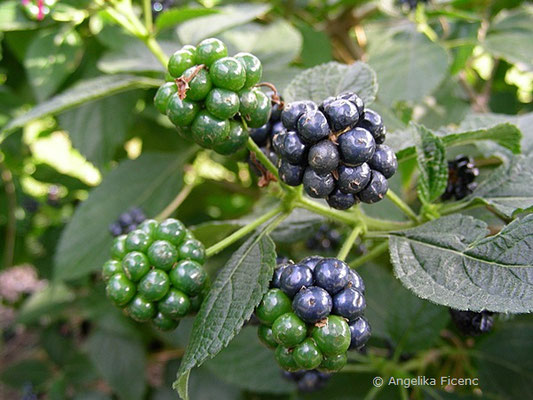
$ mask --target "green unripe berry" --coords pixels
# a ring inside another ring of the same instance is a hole
[[[148,301],[155,301],[159,300],[165,296],[168,292],[170,288],[170,281],[168,275],[164,271],[157,269],[153,269],[144,276],[141,280],[138,285],[138,290],[141,295]]]
[[[151,265],[162,270],[167,271],[171,269],[173,265],[177,262],[178,256],[178,251],[173,245],[166,241],[162,240],[156,240],[149,248],[147,254]]]
[[[267,347],[273,349],[275,349],[278,345],[273,336],[272,328],[266,325],[260,325],[258,328],[258,336],[261,342]]]
[[[156,307],[152,302],[148,301],[141,296],[137,294],[133,299],[126,308],[126,312],[130,317],[139,322],[145,322],[151,319],[155,316],[156,312]]]
[[[235,55],[234,57],[242,63],[245,69],[246,76],[245,87],[251,87],[259,83],[262,77],[262,65],[260,61],[257,57],[252,54],[243,52]]]
[[[221,58],[226,57],[228,53],[227,49],[224,43],[218,39],[213,38],[209,38],[204,40],[198,44],[196,51],[196,62],[199,64],[203,64],[208,67],[217,60]]]
[[[230,90],[218,88],[214,88],[209,93],[206,100],[206,108],[211,114],[219,119],[224,120],[233,117],[239,110],[239,98],[237,94]]]
[[[168,72],[175,78],[179,77],[188,69],[196,65],[195,56],[195,52],[187,49],[182,48],[174,53],[170,58],[168,64]]]
[[[181,261],[170,271],[169,276],[173,286],[190,296],[194,296],[201,293],[207,284],[208,278],[207,274],[200,264],[194,261],[188,260]]]
[[[194,54],[196,54],[196,47],[192,45],[188,44],[189,45],[184,45],[181,49],[181,50],[188,51]]]
[[[225,155],[232,154],[236,152],[245,145],[248,139],[249,135],[248,131],[244,129],[241,122],[237,121],[230,120],[230,127],[229,134],[227,140],[213,146],[213,150],[220,154]]]
[[[191,303],[189,297],[184,293],[172,287],[167,294],[159,301],[158,306],[158,310],[166,316],[173,319],[178,319],[183,317],[187,315],[191,308]]]
[[[134,231],[129,232],[126,238],[125,247],[128,252],[132,251],[136,251],[145,252],[150,245],[152,240],[147,233],[139,229],[132,230]]]
[[[127,252],[126,245],[126,239],[127,235],[120,235],[114,239],[113,244],[111,250],[111,255],[114,260],[116,260],[120,261],[125,256]]]
[[[250,113],[244,116],[248,126],[251,128],[258,128],[262,126],[267,123],[270,117],[272,106],[270,98],[260,90],[254,89],[257,100],[257,107]]]
[[[256,316],[263,324],[272,325],[277,318],[284,314],[292,312],[292,304],[290,299],[284,292],[279,289],[270,289],[263,297],[255,312]]]
[[[177,328],[179,324],[179,321],[174,320],[170,318],[169,318],[160,312],[152,319],[152,322],[156,328],[157,328],[163,331],[168,331],[173,330]]]
[[[154,100],[154,104],[158,111],[162,114],[166,114],[168,105],[172,95],[177,94],[177,85],[173,82],[167,82],[160,87],[156,93]]]
[[[192,137],[196,143],[205,148],[211,148],[215,145],[221,143],[226,140],[229,134],[230,125],[228,120],[222,120],[218,119],[208,112],[203,110],[198,113],[191,127]]]
[[[296,363],[300,368],[309,370],[317,368],[321,363],[323,358],[322,354],[315,343],[312,338],[308,338],[295,347],[293,351],[293,357]]]
[[[184,241],[186,233],[186,229],[182,222],[176,219],[168,218],[160,223],[157,229],[155,234],[155,238],[159,240],[164,240],[176,246],[180,245]]]
[[[175,82],[175,78],[167,71],[165,74],[165,82]]]
[[[279,366],[283,369],[289,371],[295,371],[299,369],[299,368],[294,359],[291,349],[284,347],[280,345],[276,348],[275,353],[275,358]]]
[[[295,313],[290,312],[282,315],[275,320],[272,326],[273,336],[277,343],[286,347],[292,347],[302,342],[305,338],[307,334],[307,329],[306,325]]]
[[[123,273],[117,273],[110,277],[106,287],[106,294],[115,304],[119,306],[123,306],[127,304],[134,296],[136,291],[135,284],[129,280],[127,278]]]
[[[212,83],[217,87],[227,89],[234,91],[238,91],[244,87],[246,80],[246,73],[243,64],[233,57],[226,57],[218,60],[212,64],[209,73]]]
[[[328,356],[324,356],[319,368],[320,370],[328,372],[336,372],[342,369],[347,363],[347,357],[346,353],[342,353],[344,354],[340,354]]]
[[[122,272],[122,268],[120,262],[116,260],[109,260],[103,265],[102,272],[102,276],[104,280],[104,281],[108,281],[115,273]]]
[[[350,344],[351,338],[349,327],[346,321],[341,317],[334,315],[330,315],[327,319],[325,323],[314,327],[312,331],[312,336],[322,353],[326,355],[335,355],[345,353],[348,349]]]
[[[131,281],[136,282],[138,281],[149,272],[150,268],[150,263],[148,259],[145,254],[137,251],[132,251],[127,254],[122,261],[122,268],[125,274]]]
[[[250,88],[245,88],[239,92],[239,96],[240,106],[239,110],[242,115],[248,115],[252,113],[258,106],[258,99],[256,95],[256,90],[248,89]]]
[[[168,117],[173,124],[179,126],[189,126],[194,120],[198,113],[200,109],[199,104],[186,98],[182,100],[179,98],[178,94],[175,94],[170,97],[167,107],[166,112]]]
[[[195,261],[200,264],[204,264],[206,256],[205,253],[205,249],[203,245],[200,241],[194,239],[185,240],[181,245],[178,250],[179,254],[179,258],[183,260],[185,259]]]
[[[176,126],[176,130],[179,136],[184,139],[188,141],[192,141],[192,133],[190,127],[184,127]]]
[[[212,88],[212,83],[209,74],[205,69],[201,69],[197,72],[197,67],[193,67],[188,69],[183,73],[182,77],[185,79],[189,79],[195,73],[197,74],[192,78],[188,84],[189,88],[186,93],[186,99],[196,101],[204,100]]]
[[[154,219],[148,219],[144,221],[136,228],[143,231],[148,234],[148,236],[152,239],[154,239],[155,235],[155,233],[159,225],[159,223]]]

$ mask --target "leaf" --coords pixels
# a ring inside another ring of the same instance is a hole
[[[364,101],[367,106],[374,101],[377,90],[377,80],[375,72],[366,64],[361,62],[356,62],[350,65],[345,65],[335,62],[330,62],[306,70],[297,76],[284,91],[284,95],[285,101],[290,102],[298,100],[311,100],[316,102],[320,102],[329,96],[336,96],[343,92],[350,91],[357,93]]]
[[[24,13],[21,6],[19,0],[13,0],[0,3],[0,32],[14,31],[23,30],[27,30],[36,28],[39,26],[36,22],[29,19]]]
[[[188,400],[187,385],[188,379],[191,369],[199,366],[206,360],[213,357],[223,349],[240,330],[260,301],[269,284],[276,262],[275,245],[268,235],[266,230],[259,230],[254,234],[235,252],[226,265],[219,273],[212,287],[204,301],[194,323],[190,341],[180,366],[174,386],[183,400]]]
[[[440,45],[430,40],[423,34],[417,31],[416,26],[412,25],[404,25],[401,31],[396,31],[392,33],[384,33],[387,40],[382,40],[368,49],[370,66],[374,69],[379,79],[380,92],[379,97],[384,104],[391,105],[398,101],[409,101],[418,102],[435,90],[446,76],[449,60],[445,49]]]
[[[44,32],[33,40],[26,53],[24,60],[24,64],[31,84],[38,100],[42,101],[55,92],[64,81],[77,67],[81,60],[82,52],[82,40],[78,33],[74,30],[67,31],[63,29],[57,30],[53,30]]]
[[[533,35],[533,7],[529,6],[525,6],[511,11],[505,11],[500,13],[488,30],[485,40],[482,45],[488,52],[505,59],[511,63],[522,64],[525,70],[533,71],[533,42],[530,40]]]
[[[533,246],[533,215],[515,220],[496,235],[487,237],[489,232],[486,223],[468,216],[455,214],[432,221],[415,228],[390,234],[390,253],[395,273],[405,286],[419,296],[437,303],[457,309],[478,311],[485,310],[508,313],[524,313],[533,311],[533,254],[530,250]]]
[[[64,309],[63,308],[75,299],[75,294],[64,284],[60,282],[56,282],[48,285],[42,289],[32,294],[23,304],[17,317],[17,322],[24,324],[30,324],[38,321],[45,316],[53,316]]]
[[[195,45],[205,38],[211,37],[228,29],[236,26],[244,24],[253,20],[269,11],[271,6],[262,4],[251,4],[243,3],[238,5],[229,5],[218,9],[219,13],[211,15],[192,19],[180,25],[177,30],[178,35],[182,43]]]
[[[417,135],[417,143],[416,147],[417,157],[417,162],[420,173],[417,189],[418,196],[423,204],[431,203],[438,199],[444,192],[447,186],[448,172],[448,164],[446,158],[446,152],[441,139],[430,131],[422,126],[413,124]]]
[[[484,181],[479,186],[471,197],[478,199],[495,208],[498,212],[507,217],[511,217],[518,212],[529,210],[533,207],[533,154],[526,156],[516,156],[510,160],[509,164],[504,164],[497,169]]]
[[[81,277],[93,271],[99,270],[109,255],[112,238],[108,233],[108,226],[126,209],[133,206],[140,206],[148,216],[154,216],[166,206],[178,193],[182,185],[183,164],[187,161],[187,153],[178,154],[172,153],[145,153],[135,160],[128,160],[121,162],[119,166],[106,175],[102,183],[90,192],[88,199],[81,203],[62,233],[54,259],[54,275],[56,279],[69,280]]]
[[[40,388],[46,381],[52,377],[52,371],[49,365],[41,360],[33,359],[27,359],[9,365],[9,367],[4,369],[0,376],[0,380],[12,387],[22,389],[29,383],[34,387]]]
[[[256,327],[249,327],[243,329],[231,342],[231,343],[214,358],[205,363],[205,367],[214,374],[225,381],[242,389],[263,393],[274,393],[278,394],[287,393],[293,391],[292,385],[287,381],[282,378],[279,367],[276,363],[272,352],[259,342]],[[259,375],[257,371],[262,371]]]
[[[73,145],[85,158],[100,169],[113,159],[116,149],[125,141],[126,131],[132,120],[131,116],[136,102],[139,97],[138,93],[131,93],[118,94],[85,104],[78,108],[66,112],[59,117],[59,125],[69,133]]]
[[[236,230],[245,225],[245,222],[238,220],[226,220],[222,221],[212,221],[189,227],[196,239],[202,242],[204,246],[208,247],[220,241]]]
[[[156,28],[159,30],[170,28],[178,24],[188,20],[213,14],[219,13],[219,10],[210,8],[200,8],[180,7],[178,8],[173,8],[164,11],[159,14],[155,22]]]
[[[116,75],[112,76],[103,76],[87,80],[40,104],[32,109],[28,112],[10,121],[0,134],[0,144],[8,134],[32,121],[52,115],[58,114],[65,111],[79,106],[90,101],[137,88],[156,87],[160,86],[162,82],[159,80],[130,75]]]
[[[144,43],[136,41],[134,42],[129,42],[124,46],[119,49],[114,49],[106,53],[98,61],[98,68],[102,71],[109,74],[118,73],[147,73],[152,72],[161,73],[165,73],[166,69]],[[158,41],[164,53],[169,56],[180,48],[180,44],[176,42],[172,42]]]

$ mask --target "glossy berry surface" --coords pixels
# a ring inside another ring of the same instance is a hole
[[[290,186],[297,186],[302,184],[305,169],[303,166],[297,165],[292,164],[286,160],[281,159],[280,163],[279,172],[280,179],[285,183]]]
[[[172,123],[182,127],[191,125],[200,110],[199,103],[186,99],[181,100],[177,94],[173,94],[170,98],[167,104],[166,113]]]
[[[113,242],[111,249],[111,255],[113,259],[118,260],[122,260],[123,257],[127,254],[126,245],[126,235],[121,235],[116,238]]]
[[[199,43],[196,49],[196,62],[199,64],[203,64],[208,67],[217,60],[227,56],[228,54],[227,48],[223,42],[217,39],[213,38],[208,38]]]
[[[176,262],[178,258],[178,252],[176,248],[170,243],[166,241],[162,240],[157,240],[151,244],[147,251],[148,259],[151,265],[162,270],[167,271],[171,269]]]
[[[168,105],[171,97],[177,92],[177,85],[173,82],[168,82],[161,86],[158,90],[154,98],[154,104],[158,111],[162,114],[166,114]]]
[[[328,137],[330,132],[327,120],[323,113],[315,109],[311,109],[301,115],[297,122],[297,127],[298,133],[304,142],[310,144],[314,144]]]
[[[262,323],[266,325],[272,325],[276,319],[282,315],[292,311],[291,301],[285,293],[279,289],[270,289],[263,297],[262,301],[256,309],[255,314]]]
[[[331,127],[334,132],[339,132],[355,126],[359,120],[359,112],[355,104],[345,99],[338,99],[327,104],[324,108],[324,112],[329,122]]]
[[[145,299],[141,296],[137,294],[127,306],[126,310],[129,316],[133,319],[139,322],[147,322],[156,315],[156,309],[155,305],[151,302]]]
[[[371,159],[369,160],[368,164],[372,169],[377,171],[381,173],[385,178],[391,178],[395,173],[397,171],[398,165],[397,159],[395,154],[389,146],[383,145],[377,145],[375,152]]]
[[[313,339],[307,338],[301,343],[296,346],[293,351],[293,357],[295,362],[300,368],[305,369],[312,369],[316,368],[322,363],[323,357],[321,352],[316,344]]]
[[[334,315],[330,315],[325,322],[313,327],[312,336],[322,353],[329,356],[342,354],[346,352],[350,345],[351,338],[348,323],[341,317]]]
[[[374,139],[370,132],[362,128],[354,128],[340,135],[338,139],[339,147],[339,152],[344,163],[349,166],[358,166],[370,160],[372,157],[375,151],[376,144]]]
[[[346,210],[350,208],[358,202],[358,198],[354,196],[354,195],[350,193],[346,193],[337,188],[333,192],[328,195],[327,200],[328,205],[333,208],[340,210]]]
[[[297,101],[285,105],[284,109],[281,113],[281,120],[286,129],[296,131],[298,127],[298,123],[301,116],[310,111],[318,109],[317,108],[316,104],[310,101]]]
[[[135,294],[136,290],[135,285],[132,281],[128,280],[126,276],[119,272],[110,277],[107,284],[106,289],[107,296],[118,306],[122,306],[128,303],[132,299]]]
[[[270,98],[264,93],[258,89],[254,89],[255,94],[257,102],[257,106],[249,113],[244,114],[243,116],[247,123],[250,128],[258,128],[262,126],[267,123],[270,117],[272,106]]]
[[[102,268],[102,276],[104,280],[104,281],[108,281],[112,276],[118,272],[122,272],[122,267],[120,262],[116,260],[107,260]]]
[[[455,159],[448,161],[448,181],[446,189],[442,197],[443,200],[449,200],[453,198],[456,200],[460,200],[471,194],[476,188],[478,183],[474,182],[480,171],[475,166],[472,158],[464,155],[458,155]]]
[[[193,67],[186,70],[183,74],[183,78],[190,80],[188,83],[189,88],[186,93],[187,99],[195,101],[200,101],[205,99],[209,93],[212,88],[212,82],[210,76],[206,70],[204,69],[197,70],[197,67]]]
[[[161,240],[167,241],[176,246],[182,243],[185,238],[186,234],[186,228],[181,221],[171,218],[169,218],[161,222],[155,232],[155,238]]]
[[[122,269],[127,278],[134,282],[138,281],[147,274],[150,269],[150,263],[147,256],[143,253],[138,251],[133,251],[126,254],[122,261]]]
[[[285,347],[292,347],[302,342],[305,338],[307,334],[307,329],[306,325],[295,313],[290,312],[282,315],[275,320],[272,327],[273,336],[277,343]]]
[[[375,140],[376,144],[382,144],[385,140],[385,131],[382,119],[380,115],[374,111],[369,109],[366,109],[363,117],[359,123],[358,126],[367,130],[371,133]]]
[[[186,70],[192,67],[196,64],[195,51],[188,49],[180,49],[173,54],[170,58],[167,67],[168,71],[172,77],[177,78],[181,76]]]
[[[325,198],[334,190],[335,186],[335,182],[332,173],[321,174],[317,173],[313,169],[308,167],[305,171],[303,177],[303,181],[304,189],[309,196],[316,198]]]
[[[273,288],[280,288],[281,284],[281,276],[284,270],[291,264],[287,262],[281,262],[280,264],[279,262],[274,271],[273,277],[270,283],[270,287]]]
[[[367,320],[363,317],[359,317],[349,323],[349,326],[351,338],[350,349],[354,349],[359,350],[367,343],[371,335],[371,329],[370,325]]]
[[[234,92],[230,90],[218,88],[215,88],[208,93],[205,104],[208,111],[216,117],[223,120],[225,119],[232,118],[239,110],[240,104],[238,95]]]
[[[148,301],[155,301],[159,300],[165,296],[170,288],[170,280],[168,276],[164,271],[157,269],[153,269],[144,276],[140,281],[138,286],[138,290],[141,295]]]
[[[201,293],[208,283],[208,275],[199,263],[191,260],[183,260],[178,263],[175,266],[169,273],[169,277],[174,287],[182,291],[191,297]]]
[[[307,266],[311,271],[314,271],[315,268],[319,261],[320,261],[324,258],[320,256],[308,256],[300,261],[299,264]],[[319,231],[320,233],[320,228]]]
[[[125,242],[125,247],[127,251],[136,251],[145,252],[151,244],[151,239],[144,231],[140,230],[135,230],[127,234]]]
[[[174,330],[178,327],[179,323],[179,321],[170,318],[160,312],[158,312],[154,318],[152,320],[153,325],[157,328],[163,331],[169,331]]]
[[[320,366],[320,370],[330,372],[336,372],[341,370],[347,363],[347,354],[336,354],[334,355],[325,355],[322,362]]]
[[[292,304],[295,314],[305,322],[311,324],[315,323],[327,317],[332,310],[333,301],[331,297],[327,291],[320,287],[314,286],[307,287],[299,291],[294,297]]]
[[[260,325],[258,328],[258,337],[261,342],[262,343],[267,347],[273,349],[277,348],[278,344],[274,338],[273,335],[272,329],[270,326],[264,325]]]
[[[380,172],[373,170],[371,179],[368,185],[361,191],[357,195],[360,200],[365,203],[371,204],[382,200],[385,196],[388,190],[388,181]]]
[[[333,258],[325,258],[316,265],[314,272],[315,283],[330,293],[330,295],[334,295],[344,288],[348,283],[349,268],[343,261]]]
[[[275,358],[279,366],[285,370],[290,371],[295,371],[299,369],[299,368],[294,359],[293,354],[293,350],[283,346],[279,345],[275,351]]]
[[[286,267],[283,271],[280,278],[280,289],[290,297],[293,297],[298,291],[304,287],[309,287],[313,285],[313,273],[307,266],[298,264],[294,264]]]
[[[242,63],[234,57],[224,57],[214,62],[210,68],[209,73],[212,83],[217,87],[235,91],[237,91],[243,88],[246,82],[246,72]]]
[[[307,149],[306,145],[302,142],[299,136],[294,132],[290,131],[283,135],[283,141],[279,147],[280,149],[279,153],[281,157],[287,161],[292,164],[299,165],[305,162],[307,157]]]
[[[491,331],[494,321],[493,313],[486,311],[478,312],[457,310],[449,308],[450,314],[455,325],[462,334],[469,336],[477,336]]]
[[[324,140],[314,145],[309,149],[308,164],[317,174],[326,174],[331,172],[338,167],[340,159],[339,153],[335,144],[329,140]]]
[[[352,269],[349,270],[348,278],[348,282],[347,287],[351,287],[355,289],[364,294],[365,292],[365,287],[364,282],[360,275],[355,271]]]
[[[158,310],[166,316],[173,319],[178,319],[183,317],[187,315],[191,308],[191,302],[189,298],[186,294],[175,288],[171,288],[168,292],[158,303]]]
[[[191,130],[193,140],[202,147],[211,148],[215,145],[223,142],[229,136],[230,125],[228,120],[220,120],[206,110],[201,110],[192,123]]]
[[[248,88],[252,87],[261,81],[262,75],[262,65],[260,61],[257,57],[250,53],[239,53],[233,56],[244,66],[246,78],[245,84],[244,86]]]
[[[333,298],[333,310],[334,314],[342,316],[350,321],[362,315],[366,307],[365,299],[362,293],[351,287],[347,287],[342,290],[336,294]]]
[[[202,243],[197,240],[193,239],[188,239],[181,244],[178,249],[180,258],[195,261],[198,263],[203,264],[205,261],[206,257],[205,253],[205,249]]]

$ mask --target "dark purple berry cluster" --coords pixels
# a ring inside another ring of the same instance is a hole
[[[336,251],[339,247],[341,243],[342,236],[339,230],[327,224],[322,224],[318,229],[306,242],[306,247],[310,250],[317,252],[327,252]]]
[[[265,294],[255,313],[261,324],[258,329],[259,338],[267,346],[275,350],[275,357],[281,368],[288,371],[311,370],[318,369],[323,372],[334,372],[343,368],[347,361],[346,351],[350,349],[361,350],[369,339],[371,332],[369,323],[363,316],[366,305],[364,294],[364,284],[362,278],[345,263],[335,258],[325,258],[318,256],[310,256],[297,263],[285,263],[278,265],[274,272],[269,291]]]
[[[280,179],[288,185],[297,186],[303,183],[304,189],[310,197],[326,199],[331,207],[342,210],[348,209],[360,201],[366,203],[374,203],[383,199],[388,189],[388,178],[392,177],[397,169],[397,160],[393,150],[384,144],[386,133],[381,117],[376,112],[365,107],[363,100],[354,93],[346,93],[336,97],[329,97],[318,106],[313,101],[298,101],[286,104],[281,114],[281,121],[285,129],[277,133],[272,140],[272,147],[280,158],[278,166]]]
[[[457,310],[450,308],[450,314],[454,323],[460,332],[469,336],[477,336],[481,334],[489,332],[492,328],[494,323],[493,314],[492,312],[486,311],[478,312]]]
[[[133,207],[120,215],[117,220],[109,225],[109,231],[113,237],[117,237],[121,235],[126,234],[136,229],[142,222],[146,220],[146,216],[141,208],[137,207]]]
[[[442,200],[449,200],[453,198],[459,200],[473,193],[478,184],[474,181],[479,174],[479,170],[475,166],[471,157],[460,155],[455,158],[455,159],[448,161],[448,183],[445,192],[442,196]]]
[[[306,393],[317,391],[323,388],[331,378],[331,374],[327,373],[317,370],[307,370],[305,371],[298,371],[294,372],[284,371],[283,370],[282,375],[286,380],[290,381],[295,382],[297,386],[299,391]]]
[[[279,132],[284,130],[283,124],[281,122],[281,109],[278,103],[272,102],[272,109],[270,118],[268,122],[259,128],[254,128],[250,129],[250,136],[255,143],[259,146],[261,150],[269,159],[273,164],[277,165],[278,161],[278,156],[274,151],[272,145],[272,138]],[[250,163],[252,169],[260,175],[260,171],[257,170],[253,163]]]

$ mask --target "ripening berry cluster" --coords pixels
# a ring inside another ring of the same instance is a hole
[[[120,215],[117,220],[109,225],[109,231],[114,238],[121,235],[126,234],[136,229],[139,224],[146,220],[146,216],[143,211],[143,210],[138,207],[133,207]]]
[[[275,135],[272,141],[273,148],[280,158],[279,169],[280,179],[288,185],[297,186],[303,183],[304,188],[308,195],[315,198],[325,198],[331,207],[344,210],[361,201],[365,203],[374,203],[383,199],[388,189],[388,178],[392,177],[397,169],[397,160],[393,151],[384,144],[386,133],[381,117],[375,112],[365,107],[362,99],[353,93],[346,93],[336,97],[328,97],[319,107],[313,101],[298,101],[286,104],[281,114],[281,120],[285,129]]]
[[[258,329],[258,336],[266,346],[275,350],[275,358],[281,368],[288,371],[311,370],[318,369],[324,372],[334,372],[340,370],[347,362],[347,349],[361,350],[369,338],[371,333],[369,323],[363,316],[366,305],[364,294],[364,284],[360,276],[342,261],[334,258],[324,258],[316,256],[306,258],[297,264],[287,263],[278,265],[274,273],[270,288],[254,312],[261,323]]]
[[[460,155],[455,158],[455,159],[448,161],[448,183],[445,192],[442,196],[442,200],[449,200],[453,198],[460,200],[469,195],[476,189],[477,185],[474,181],[479,174],[479,170],[476,167],[471,157]]]
[[[171,330],[177,327],[181,318],[198,311],[209,284],[208,276],[202,266],[205,261],[205,250],[203,244],[194,238],[192,234],[178,219],[167,219],[160,223],[151,218],[141,223],[137,229],[116,238],[111,249],[112,259],[106,262],[103,267],[102,275],[107,284],[106,289],[107,295],[118,307],[123,308],[130,317],[139,322],[151,321],[160,330]]]
[[[494,323],[493,313],[488,311],[477,312],[452,309],[449,309],[452,320],[460,332],[469,336],[477,336],[481,334],[489,332],[492,328]]]
[[[243,146],[249,137],[243,123],[252,128],[263,126],[269,119],[272,105],[269,97],[256,86],[262,78],[262,66],[260,60],[251,53],[239,53],[232,57],[228,57],[228,51],[224,43],[218,39],[210,38],[203,41],[196,46],[186,45],[172,55],[168,64],[168,72],[174,81],[166,83],[160,87],[154,99],[155,106],[162,113],[167,115],[183,137],[191,139],[202,147],[212,149],[221,154],[232,154]]]
[[[303,371],[290,372],[288,371],[283,371],[283,376],[285,379],[296,383],[298,391],[306,393],[311,392],[317,391],[323,388],[331,378],[331,374],[317,370],[305,370]]]

